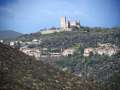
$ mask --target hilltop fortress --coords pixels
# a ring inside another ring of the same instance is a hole
[[[65,18],[67,17],[62,16],[60,21],[61,27],[62,30],[66,31],[70,29],[71,28],[80,28],[80,21],[70,21]]]
[[[43,34],[48,34],[58,32],[67,31],[71,31],[75,28],[80,29],[80,21],[76,20],[78,21],[71,21],[66,19],[66,17],[62,16],[60,20],[60,28],[52,28],[45,30],[40,31],[42,35]]]

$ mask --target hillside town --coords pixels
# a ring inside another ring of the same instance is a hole
[[[39,47],[43,41],[42,42],[42,38],[39,39],[35,38],[30,41],[28,41],[16,40],[7,42],[3,40],[0,40],[1,43],[7,44],[14,48],[18,48],[21,51],[30,56],[32,56],[39,60],[39,58],[44,57],[56,57],[67,56],[71,56],[73,55],[80,50],[80,49],[81,48],[77,49],[73,47],[62,48],[50,47],[52,48],[43,47]],[[116,54],[120,52],[120,49],[116,46],[114,44],[108,43],[103,43],[97,42],[97,46],[93,48],[94,47],[88,47],[84,48],[84,51],[83,56],[85,57],[89,57],[91,55],[96,55],[94,54],[103,55],[111,56]],[[58,28],[53,28],[46,30],[42,30],[39,32],[43,35],[47,34],[48,35],[53,33],[53,35],[56,31],[58,33],[62,32],[73,31],[74,28],[79,29],[80,29],[81,25],[80,27],[80,22],[79,20],[75,21],[71,21],[66,19],[66,17],[61,17],[60,22],[61,27],[57,29]],[[80,43],[79,46],[81,46]]]
[[[0,90],[120,90],[120,0],[0,0]]]
[[[20,51],[21,51],[30,56],[32,56],[39,60],[40,57],[54,57],[67,56],[71,56],[75,54],[75,52],[79,51],[75,48],[73,47],[72,47],[64,49],[62,48],[51,48],[51,50],[47,49],[49,48],[43,47],[45,48],[41,48],[37,47],[42,43],[42,40],[41,40],[34,39],[30,42],[15,41],[9,42],[9,45],[14,48],[17,48],[18,47]],[[89,47],[88,48],[84,48],[84,51],[83,56],[85,57],[89,57],[91,54],[96,55],[94,54],[103,55],[111,56],[116,54],[120,52],[120,49],[116,46],[109,43],[102,43],[104,44],[98,43],[97,47],[93,48]],[[0,42],[3,43],[4,43],[2,39]]]
[[[20,51],[21,51],[27,54],[28,55],[33,56],[37,58],[44,57],[49,57],[47,56],[52,57],[56,57],[65,56],[69,56],[74,55],[74,54],[77,50],[74,48],[70,48],[64,49],[60,48],[62,49],[52,48],[50,49],[53,51],[50,51],[46,48],[38,49],[40,48],[29,48],[26,46],[22,47],[20,47]],[[89,48],[85,48],[84,51],[83,56],[88,57],[92,54],[91,53],[95,55],[96,54],[100,55],[104,55],[111,56],[117,54],[119,51],[120,53],[120,49],[116,46],[109,43],[106,43],[102,44],[98,44],[98,47],[94,48],[90,48],[89,46]]]
[[[49,78],[49,73],[47,77],[46,76],[43,72],[48,72],[49,68],[53,78],[54,73],[52,69],[51,69],[47,66],[49,65],[54,68],[60,70],[60,72],[66,73],[70,73],[85,81],[88,80],[92,81],[95,83],[101,83],[100,85],[104,85],[102,83],[106,83],[106,81],[110,80],[108,84],[108,85],[112,84],[111,82],[111,76],[113,76],[117,74],[119,77],[120,55],[120,29],[114,28],[109,29],[101,28],[96,28],[82,27],[80,24],[79,20],[71,21],[67,19],[65,18],[67,17],[61,17],[60,22],[60,28],[56,28],[54,27],[47,29],[40,30],[40,31],[28,34],[22,35],[14,39],[1,39],[0,42],[0,47],[3,51],[0,53],[3,58],[4,55],[5,60],[2,60],[3,63],[6,60],[11,63],[12,59],[13,60],[17,62],[11,66],[11,70],[13,70],[13,66],[20,68],[23,73],[23,67],[24,67],[26,71],[26,63],[28,63],[29,67],[30,67],[28,72],[28,76],[33,76],[29,74],[29,72],[30,70],[34,73],[36,73],[34,77],[39,76]],[[33,71],[33,67],[38,67],[36,66],[41,66],[37,70],[40,71],[39,75],[38,74],[38,72],[34,71],[34,72]],[[42,66],[37,63],[39,62],[40,62],[47,64]],[[43,71],[45,70],[43,69],[40,70],[40,68],[47,67],[47,71]],[[20,73],[19,75],[19,70],[15,70],[18,71],[18,79],[21,75]],[[34,59],[31,64],[29,58]],[[59,82],[55,77],[55,82]],[[24,61],[24,59],[28,59],[28,61]],[[7,68],[4,68],[5,72],[6,72]],[[16,65],[21,64],[21,67]],[[7,56],[8,52],[11,54]],[[12,52],[11,50],[15,51],[17,52]],[[36,62],[37,62],[36,64],[32,64]],[[23,66],[21,69],[22,64]],[[18,57],[18,59],[15,58]],[[118,80],[120,79],[115,79]],[[50,83],[52,82],[51,80]],[[70,89],[73,90],[75,89]]]

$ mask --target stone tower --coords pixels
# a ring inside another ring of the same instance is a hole
[[[60,23],[61,21],[61,27],[62,29],[66,29],[66,17],[62,16],[61,19]]]

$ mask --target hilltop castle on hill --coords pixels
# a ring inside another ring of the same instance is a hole
[[[60,25],[61,27],[59,29],[55,28],[51,28],[47,30],[43,30],[42,29],[41,34],[48,34],[57,32],[68,31],[72,31],[73,28],[75,28],[79,29],[80,27],[80,21],[70,21],[65,18],[67,17],[62,16],[60,20]]]
[[[80,21],[70,21],[65,18],[67,17],[61,17],[61,22],[60,20],[61,25],[61,29],[65,30],[69,30],[68,29],[76,27],[76,28],[80,28]]]

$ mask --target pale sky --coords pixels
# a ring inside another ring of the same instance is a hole
[[[120,0],[0,0],[0,30],[13,30],[24,33],[29,33],[38,31],[43,28],[48,28],[53,26],[60,27],[60,17],[62,16],[66,16],[68,19],[73,20],[80,20],[82,26],[97,27],[120,27]]]

